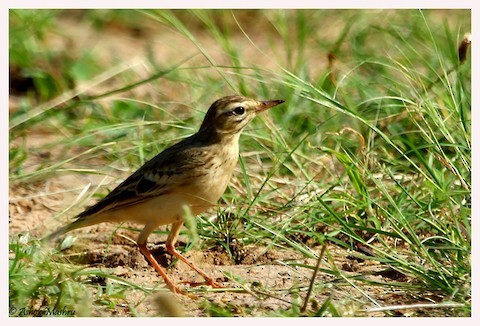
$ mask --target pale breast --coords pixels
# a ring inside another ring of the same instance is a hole
[[[202,206],[207,205],[211,206],[215,205],[226,189],[233,173],[238,159],[238,145],[237,149],[233,148],[231,152],[216,156],[211,158],[205,166],[200,177],[192,178],[181,188],[185,193],[189,193],[192,206],[198,205]]]

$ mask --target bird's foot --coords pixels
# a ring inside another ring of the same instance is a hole
[[[170,290],[172,293],[177,294],[183,295],[188,297],[192,299],[198,299],[198,297],[197,296],[182,289],[176,286],[172,283],[173,284],[167,284],[167,286]]]

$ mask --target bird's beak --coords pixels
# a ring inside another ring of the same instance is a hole
[[[260,101],[260,103],[256,110],[256,114],[257,113],[261,112],[278,105],[285,102],[284,100],[273,100],[269,101]]]

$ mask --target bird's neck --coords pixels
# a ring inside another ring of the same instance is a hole
[[[229,133],[222,133],[218,131],[212,127],[206,127],[202,125],[199,131],[193,136],[195,140],[206,144],[220,144],[223,146],[232,146],[238,144],[239,137],[241,132]]]

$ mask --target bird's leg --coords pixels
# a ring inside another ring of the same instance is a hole
[[[196,266],[185,257],[179,252],[175,249],[174,245],[176,241],[178,235],[183,224],[183,222],[177,222],[172,224],[172,228],[166,241],[166,250],[175,257],[179,259],[185,263],[199,274],[205,279],[206,283],[214,288],[222,288],[223,286],[215,282],[214,279],[209,276],[203,271]],[[192,285],[196,283],[191,282],[187,282]]]
[[[154,267],[157,272],[164,280],[167,286],[173,293],[177,293],[189,296],[186,292],[178,288],[170,279],[154,257],[151,252],[147,247],[147,239],[151,232],[158,226],[153,223],[147,223],[144,228],[140,234],[137,240],[137,244],[141,253],[142,253],[148,262]]]
[[[164,280],[167,286],[173,293],[186,294],[183,290],[179,289],[170,279],[162,268],[158,263],[154,257],[149,249],[147,248],[146,243],[140,244],[139,242],[138,246],[140,251],[155,269],[158,273]]]

